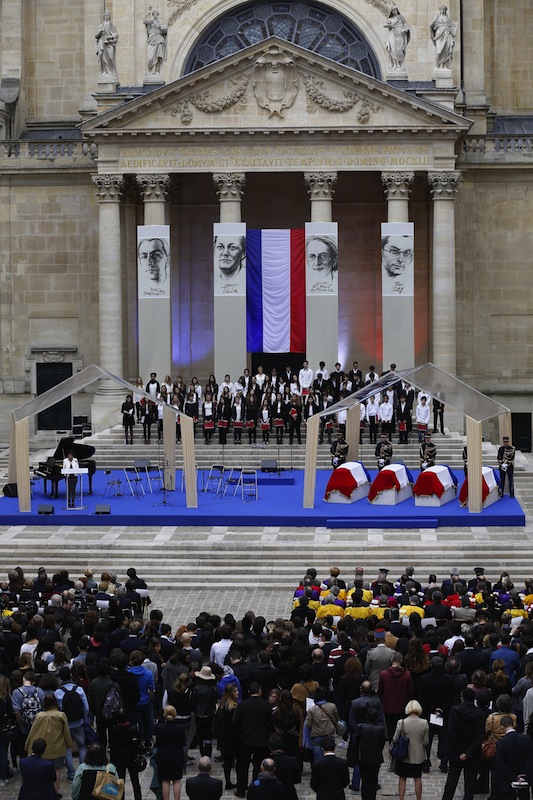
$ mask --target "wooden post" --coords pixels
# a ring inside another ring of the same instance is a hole
[[[304,481],[304,493],[303,508],[314,508],[314,501],[316,485],[316,467],[320,418],[318,414],[314,414],[307,419],[306,430],[306,451]]]
[[[360,404],[358,403],[347,410],[346,430],[346,440],[349,446],[347,458],[347,461],[357,461],[359,453],[360,427]]]
[[[31,491],[29,467],[29,450],[28,417],[16,422],[15,429],[16,469],[16,478],[18,498],[19,512],[31,512]]]
[[[176,435],[176,414],[168,404],[163,405],[163,458],[164,480],[164,486],[166,490],[171,491],[175,490],[175,481]]]
[[[480,513],[482,510],[482,423],[466,417],[467,443],[468,469],[468,507],[469,513]]]
[[[182,413],[180,416],[183,453],[183,468],[185,477],[186,503],[186,508],[198,508],[197,480],[195,456],[194,433],[194,423],[192,418]]]

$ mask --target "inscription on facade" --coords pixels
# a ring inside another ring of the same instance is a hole
[[[121,150],[119,156],[119,169],[124,172],[139,172],[159,170],[193,171],[230,170],[240,169],[258,171],[267,169],[280,170],[321,169],[330,168],[352,170],[375,168],[427,168],[433,166],[432,146],[427,144],[390,144],[284,145],[239,146],[215,145],[211,146],[183,145],[172,147],[126,147]]]

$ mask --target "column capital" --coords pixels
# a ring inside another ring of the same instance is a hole
[[[107,202],[120,202],[121,195],[124,185],[124,175],[101,173],[103,174],[92,175],[91,178],[96,190],[96,195],[100,203]]]
[[[311,200],[319,199],[320,200],[332,200],[335,190],[337,179],[337,172],[318,172],[314,173],[306,172],[304,178],[308,188],[308,192]]]
[[[160,202],[165,200],[170,182],[170,176],[167,174],[144,174],[136,176],[136,181],[142,192],[144,202]]]
[[[394,172],[385,172],[381,173],[381,179],[384,190],[386,193],[387,200],[409,200],[412,186],[415,176],[414,172],[405,172],[398,171]]]
[[[462,174],[458,171],[440,171],[438,172],[428,172],[428,181],[430,188],[431,195],[433,200],[454,200],[458,191],[458,185]]]
[[[213,180],[215,184],[217,193],[220,201],[241,201],[244,190],[246,178],[245,173],[213,173]]]

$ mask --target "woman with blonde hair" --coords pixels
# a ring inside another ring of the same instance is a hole
[[[176,722],[176,709],[168,704],[163,711],[163,721],[155,727],[155,739],[157,750],[155,757],[158,770],[158,774],[161,784],[163,800],[170,800],[170,785],[172,784],[174,800],[180,800],[181,794],[181,780],[183,772],[185,737],[183,727]]]
[[[416,800],[421,800],[422,794],[422,767],[426,757],[426,748],[429,742],[429,724],[427,720],[421,719],[422,707],[415,699],[406,704],[405,711],[406,719],[398,721],[395,733],[392,742],[396,743],[401,735],[405,734],[409,739],[408,754],[405,759],[396,761],[395,772],[399,776],[398,789],[399,800],[404,800],[405,796],[407,778],[414,778]]]

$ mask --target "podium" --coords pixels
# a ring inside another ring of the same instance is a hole
[[[61,474],[65,477],[67,493],[67,503],[66,510],[81,510],[85,508],[83,505],[83,477],[80,478],[80,492],[79,505],[69,505],[68,500],[69,496],[68,479],[71,478],[85,475],[89,472],[88,468],[61,468]]]

